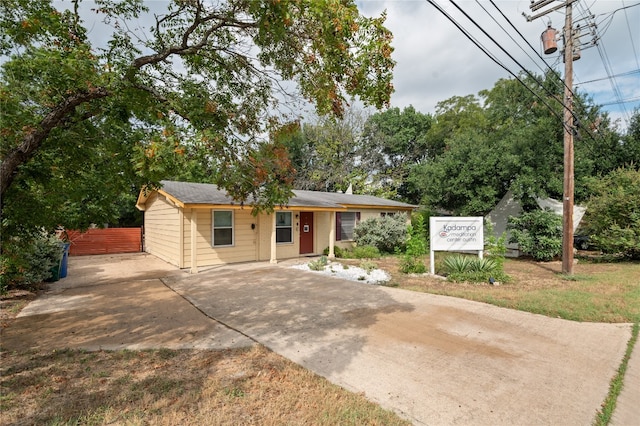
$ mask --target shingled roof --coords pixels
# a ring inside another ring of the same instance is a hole
[[[340,209],[351,207],[358,207],[406,209],[413,209],[419,206],[368,195],[363,195],[301,190],[294,190],[294,196],[289,200],[288,207],[298,207]],[[226,191],[222,190],[213,184],[167,181],[161,181],[162,187],[158,190],[185,205],[196,205],[200,204],[211,205],[235,205],[240,204],[227,195]],[[146,198],[141,196],[138,201],[139,206],[145,203]]]

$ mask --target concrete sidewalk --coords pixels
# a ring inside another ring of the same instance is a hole
[[[631,334],[631,325],[579,323],[511,310],[465,300],[350,282],[276,265],[255,264],[251,266],[221,268],[185,278],[170,278],[163,281],[209,316],[245,334],[280,354],[350,390],[365,393],[367,397],[419,424],[531,424],[590,425],[608,392],[609,383],[619,366]]]
[[[623,388],[618,398],[610,424],[612,426],[636,426],[640,424],[640,344],[637,340],[630,358],[624,378],[623,384]]]

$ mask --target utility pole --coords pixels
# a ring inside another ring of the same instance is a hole
[[[573,223],[574,197],[574,149],[573,136],[574,132],[573,119],[573,95],[572,91],[573,83],[573,39],[572,16],[572,0],[568,0],[566,6],[564,34],[564,52],[565,72],[564,79],[565,83],[564,92],[564,172],[563,195],[563,241],[562,272],[566,274],[573,274],[573,262],[574,258],[573,247],[573,238],[574,234]]]
[[[574,50],[572,20],[572,3],[578,0],[566,0],[565,2],[531,16],[525,15],[527,21],[531,21],[566,6],[564,31],[563,29],[565,70],[564,77],[563,119],[564,137],[564,170],[563,193],[563,239],[562,262],[562,272],[569,275],[573,274],[573,263],[574,259],[573,246],[573,238],[574,234],[573,223],[574,197],[574,153],[573,138],[574,134],[573,105],[573,95],[572,91],[573,81],[573,68]],[[554,0],[541,0],[537,1],[531,0],[530,10],[536,11],[552,3]],[[545,35],[552,30],[549,25],[549,30],[544,32],[542,38],[545,45],[545,53],[552,53],[558,49],[554,46],[547,47],[547,43],[554,44],[554,40],[545,40]]]

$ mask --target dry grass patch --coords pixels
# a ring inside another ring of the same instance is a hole
[[[510,308],[578,321],[599,322],[640,322],[640,263],[604,263],[580,262],[574,266],[574,275],[570,277],[563,275],[561,262],[537,262],[525,259],[506,259],[505,264],[505,272],[512,277],[511,281],[494,287],[488,283],[454,283],[427,275],[413,276],[399,273],[399,260],[395,255],[377,260],[378,267],[390,273],[392,277],[390,285],[405,289],[457,297],[489,303]]]
[[[260,346],[240,350],[215,351],[201,350],[110,351],[88,352],[69,350],[48,352],[2,353],[0,392],[1,423],[18,425],[37,424],[152,424],[165,425],[188,424],[256,424],[264,425],[297,424],[340,424],[405,425],[410,424],[367,400],[364,396],[349,392]]]

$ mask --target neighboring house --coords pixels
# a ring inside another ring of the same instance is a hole
[[[493,226],[493,232],[496,237],[500,237],[504,232],[506,236],[506,245],[507,251],[506,255],[509,257],[517,257],[520,255],[518,243],[508,243],[510,234],[507,230],[508,217],[512,216],[517,217],[523,212],[520,202],[515,199],[511,191],[508,191],[505,195],[491,212],[484,217],[491,222]],[[557,214],[563,216],[563,202],[549,198],[536,198],[536,202],[541,209],[549,208]],[[575,233],[586,211],[586,207],[574,205],[573,216],[573,228]]]
[[[144,212],[144,247],[145,251],[181,268],[189,268],[195,273],[199,267],[230,263],[268,260],[274,263],[279,259],[321,254],[329,246],[329,256],[333,257],[336,244],[342,248],[351,247],[354,228],[359,221],[391,213],[409,214],[417,206],[367,195],[296,190],[286,206],[277,209],[271,214],[261,213],[253,217],[251,206],[234,202],[226,193],[215,185],[169,181],[161,181],[162,188],[151,191],[141,190],[135,207]]]

